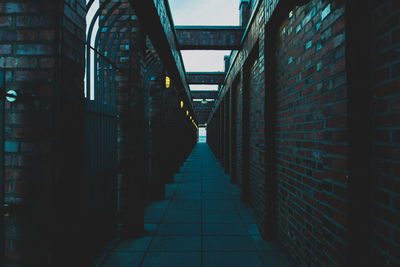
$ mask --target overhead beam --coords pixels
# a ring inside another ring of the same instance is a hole
[[[218,91],[199,91],[195,90],[197,91],[191,91],[192,98],[195,99],[216,99],[218,95]]]
[[[196,111],[196,108],[212,108],[214,106],[214,102],[212,101],[205,104],[200,103],[202,102],[193,101],[193,106]]]
[[[224,81],[226,74],[225,72],[187,72],[186,75],[187,75],[188,83],[191,84],[214,84],[221,85],[225,82]]]
[[[242,38],[245,31],[245,28],[241,26],[176,26],[175,28],[178,41],[178,48],[181,50],[239,50]]]

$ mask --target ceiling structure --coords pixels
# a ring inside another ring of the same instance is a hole
[[[178,50],[238,50],[245,30],[245,28],[240,26],[175,26],[175,30],[177,39],[177,46]],[[191,90],[191,92],[193,107],[199,126],[205,125],[209,117],[218,95],[218,90]],[[226,72],[187,72],[186,75],[189,86],[192,85],[208,85],[213,86],[218,85],[219,89],[224,83]]]

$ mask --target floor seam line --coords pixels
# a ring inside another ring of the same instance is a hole
[[[146,257],[150,252],[151,243],[152,244],[154,239],[157,235],[157,233],[160,227],[160,225],[167,211],[169,206],[171,205],[172,201],[173,200],[177,190],[175,189],[168,204],[163,213],[161,217],[159,222],[157,223],[157,227],[155,232],[153,236],[152,234],[152,237],[147,249],[144,254],[140,263],[139,266],[142,267]],[[174,183],[175,181],[175,176],[174,178]]]

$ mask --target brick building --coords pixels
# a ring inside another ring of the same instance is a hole
[[[122,240],[141,240],[148,231],[148,207],[155,201],[173,203],[181,191],[169,195],[170,186],[188,188],[182,206],[199,200],[200,240],[196,265],[211,266],[207,238],[207,197],[227,201],[206,186],[209,160],[198,151],[198,126],[207,127],[207,143],[221,166],[216,176],[228,178],[224,185],[239,199],[231,198],[242,218],[241,204],[255,214],[254,224],[244,223],[260,232],[262,239],[275,245],[292,266],[399,266],[400,259],[400,1],[394,0],[343,1],[339,0],[241,0],[239,8],[240,26],[174,26],[168,1],[94,0],[0,0],[0,128],[0,147],[1,260],[5,266],[82,266],[101,265],[102,259],[117,255],[113,266],[117,266],[124,255],[109,248]],[[233,50],[225,60],[225,72],[186,73],[180,50]],[[187,176],[201,177],[201,191],[184,186],[179,178]],[[152,255],[151,245],[158,237],[156,231],[146,249],[139,247],[141,257],[137,265],[146,266],[148,255]],[[255,244],[254,257],[268,267],[268,251],[259,249],[259,241],[251,234]],[[220,88],[217,92],[193,92],[188,84],[215,84]],[[176,258],[189,261],[189,253],[182,249]],[[194,158],[201,166],[188,170],[187,164]],[[156,266],[174,266],[172,262],[160,260]],[[164,212],[159,222],[150,221],[161,230]],[[136,266],[130,258],[124,263]]]

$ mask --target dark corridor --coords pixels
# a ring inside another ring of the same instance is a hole
[[[316,266],[383,267],[400,266],[400,0],[82,0],[0,0],[0,266],[12,267],[107,266],[273,266]],[[177,8],[190,21],[206,15],[235,19],[229,24],[178,23]],[[186,58],[192,53],[214,53],[219,56],[213,61],[206,56],[197,56],[195,63],[213,62],[203,69],[190,68]],[[207,143],[201,143],[199,132],[207,129]]]

